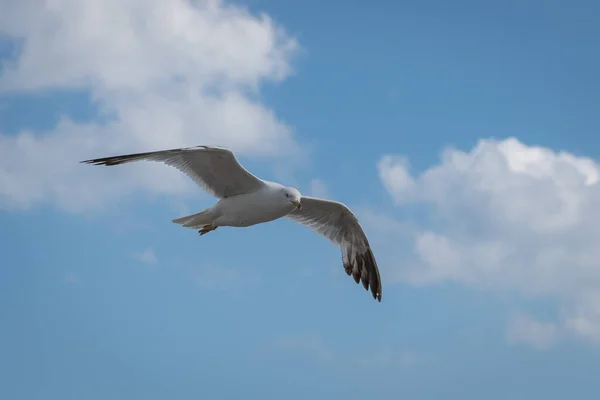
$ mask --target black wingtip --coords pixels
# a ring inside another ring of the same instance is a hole
[[[381,291],[378,290],[378,288],[371,287],[371,292],[373,299],[378,300],[376,301],[381,302]]]
[[[100,165],[109,165],[108,163],[103,161],[103,159],[92,159],[88,160],[80,161],[79,163],[83,164]]]
[[[344,269],[347,275],[352,277],[356,284],[362,283],[362,285],[366,291],[370,291],[373,298],[379,302],[381,302],[382,297],[381,282],[379,272],[375,258],[369,246],[364,252],[355,257],[351,252],[351,249],[342,249],[342,261]]]
[[[381,302],[382,296],[381,288],[381,284],[380,283],[377,289],[374,294],[374,297],[379,301],[377,302]]]
[[[128,155],[102,158],[80,161],[80,163],[86,164],[108,166],[112,166],[122,164],[126,162],[135,161],[141,159],[147,153],[142,153],[140,154]]]

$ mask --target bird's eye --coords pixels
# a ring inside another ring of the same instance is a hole
[[[284,195],[287,197],[289,197],[289,194],[287,193]]]

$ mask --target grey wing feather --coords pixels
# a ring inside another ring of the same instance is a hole
[[[111,166],[142,160],[162,162],[179,170],[187,175],[208,192],[218,198],[223,198],[240,194],[254,192],[263,186],[264,182],[246,170],[237,160],[231,150],[221,147],[197,146],[192,147],[140,153],[93,159],[81,162],[89,164]]]
[[[361,282],[364,288],[371,291],[373,297],[381,302],[382,290],[380,275],[377,264],[366,236],[358,220],[348,207],[341,203],[323,199],[303,196],[301,200],[302,208],[288,214],[286,218],[302,224],[310,228],[314,231],[324,236],[337,245],[341,247],[343,265],[347,274],[352,276],[357,284]]]

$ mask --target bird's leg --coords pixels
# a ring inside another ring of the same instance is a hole
[[[213,227],[212,225],[208,224],[209,225],[204,225],[202,229],[200,230],[199,231],[200,236],[201,236],[211,231],[213,231],[217,229],[217,227]]]

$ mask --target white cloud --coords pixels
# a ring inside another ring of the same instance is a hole
[[[221,266],[205,265],[198,269],[187,266],[187,272],[193,281],[203,290],[220,293],[225,293],[231,296],[239,296],[245,289],[257,287],[261,281],[259,276],[252,271],[247,269],[234,268]]]
[[[297,47],[296,41],[290,37],[265,14],[255,15],[241,7],[216,0],[109,0],[98,2],[71,0],[36,0],[20,1],[0,0],[0,30],[22,44],[16,59],[6,61],[0,72],[0,92],[59,93],[66,90],[88,91],[101,111],[100,119],[86,124],[76,123],[65,116],[55,128],[45,132],[21,132],[17,135],[0,134],[0,208],[28,208],[44,202],[52,203],[68,211],[83,213],[106,204],[106,199],[125,195],[139,189],[160,194],[185,193],[194,187],[185,176],[169,168],[148,163],[123,167],[117,172],[77,164],[81,159],[115,154],[203,144],[219,144],[245,155],[267,157],[298,156],[299,148],[290,129],[255,96],[264,82],[279,82],[292,74],[290,63]]]
[[[385,368],[396,367],[411,368],[423,365],[431,361],[418,352],[411,350],[400,350],[392,348],[387,348],[377,352],[373,351],[368,354],[356,357],[353,361],[362,368]]]
[[[414,194],[415,184],[409,172],[409,162],[405,157],[387,155],[382,157],[378,164],[378,169],[380,178],[385,187],[392,195],[396,203],[400,205],[411,200]]]
[[[131,254],[132,258],[143,263],[148,264],[157,264],[159,263],[158,258],[152,248],[147,248],[140,252],[135,252]]]
[[[334,358],[333,352],[323,340],[321,336],[314,334],[297,334],[295,335],[281,337],[275,340],[275,346],[281,349],[306,356],[307,355],[314,357],[322,361],[332,361]]]
[[[596,290],[585,290],[575,296],[568,305],[565,306],[562,311],[565,328],[571,333],[575,335],[586,339],[600,345],[600,290]]]
[[[80,283],[80,279],[75,275],[71,273],[66,273],[68,274],[63,275],[61,280],[62,280],[63,283],[67,285],[76,285]]]
[[[507,333],[507,338],[510,343],[522,343],[530,345],[538,349],[547,349],[557,342],[560,336],[560,331],[558,326],[554,323],[540,322],[525,314],[518,314],[513,316],[509,322]]]
[[[430,224],[420,228],[414,236],[414,261],[408,265],[399,266],[395,275],[414,284],[428,284],[445,281],[452,281],[487,290],[516,292],[529,296],[550,298],[559,301],[561,314],[557,329],[567,335],[600,341],[600,232],[597,228],[600,224],[600,185],[598,181],[600,166],[591,159],[540,147],[528,146],[513,138],[503,140],[481,140],[470,152],[448,149],[444,152],[440,163],[415,176],[410,175],[403,157],[385,156],[379,164],[380,178],[398,204],[413,202],[427,206]],[[519,320],[519,335],[545,336],[543,343],[553,343],[555,335],[549,326]]]
[[[328,186],[323,180],[319,179],[312,179],[309,183],[309,195],[311,196],[325,198],[330,198],[330,191]]]
[[[335,363],[336,368],[411,368],[423,365],[431,361],[421,353],[408,349],[398,349],[393,346],[386,346],[382,344],[376,348],[366,347],[364,351],[352,354],[334,351],[330,343],[319,334],[306,332],[292,335],[283,335],[274,339],[274,346],[290,354],[297,355],[304,357],[309,357],[321,362],[331,363]]]

